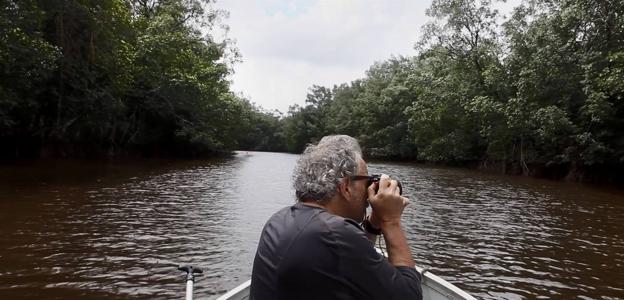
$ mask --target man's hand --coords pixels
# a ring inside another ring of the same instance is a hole
[[[378,193],[375,192],[375,184],[368,187],[368,199],[373,211],[369,220],[374,227],[381,228],[386,224],[396,223],[400,223],[401,216],[405,207],[409,204],[409,200],[399,194],[398,184],[396,180],[391,180],[388,175],[383,174],[378,183]]]
[[[383,174],[379,182],[378,192],[376,194],[374,184],[368,187],[369,202],[373,211],[370,222],[374,226],[378,226],[382,229],[388,252],[388,259],[391,264],[395,266],[401,266],[414,267],[414,262],[407,241],[405,234],[402,229],[401,222],[401,218],[404,208],[409,202],[407,198],[400,196],[397,181],[390,180],[388,176]]]

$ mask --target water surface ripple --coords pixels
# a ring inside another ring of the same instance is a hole
[[[85,299],[180,299],[184,292],[184,276],[174,268],[180,264],[191,264],[204,268],[204,275],[196,283],[196,298],[212,299],[248,279],[257,241],[263,224],[272,213],[294,201],[290,178],[297,155],[272,153],[240,152],[234,158],[200,161],[158,161],[125,163],[41,162],[0,167],[0,299],[63,299],[79,297]],[[475,172],[410,164],[370,163],[370,173],[387,173],[399,178],[405,184],[405,193],[412,201],[405,211],[405,228],[417,263],[481,299],[624,299],[624,196],[622,192],[593,188],[581,185],[515,177],[487,175]]]

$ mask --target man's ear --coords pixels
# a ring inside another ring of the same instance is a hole
[[[338,191],[342,197],[348,200],[350,199],[350,195],[352,191],[350,183],[351,183],[349,179],[345,178],[341,179],[339,184],[338,187]]]

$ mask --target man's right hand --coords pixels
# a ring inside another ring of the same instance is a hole
[[[369,199],[373,212],[373,216],[379,223],[383,233],[388,252],[388,259],[391,264],[398,267],[399,266],[414,267],[414,263],[409,246],[408,246],[406,237],[401,227],[401,216],[405,207],[409,202],[407,198],[403,197],[399,194],[398,185],[397,181],[391,179],[385,174],[381,176],[377,193],[375,193],[374,185],[368,187],[368,193]]]
[[[372,218],[374,218],[374,225],[379,225],[382,229],[385,225],[396,224],[400,224],[401,217],[404,209],[409,203],[408,199],[400,195],[397,180],[391,180],[388,175],[383,174],[378,183],[378,191],[375,193],[375,184],[368,187],[368,196],[369,202],[372,208]]]

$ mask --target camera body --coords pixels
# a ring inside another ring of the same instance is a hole
[[[370,178],[367,183],[368,186],[376,182],[378,183],[380,181],[381,177],[381,175],[377,174],[373,174],[375,175],[370,175]],[[397,181],[397,185],[399,189],[399,194],[402,195],[402,185],[400,181],[396,180]],[[379,186],[377,185],[375,188],[375,193],[379,192],[378,191]]]

